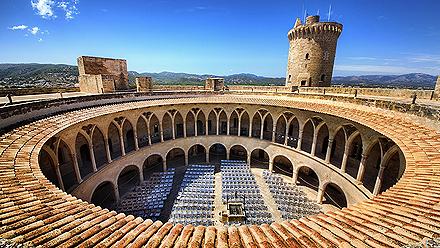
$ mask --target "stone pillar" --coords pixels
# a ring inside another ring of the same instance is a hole
[[[79,168],[76,152],[75,150],[72,151],[73,163],[74,169],[76,177],[76,178],[79,185],[82,181],[82,180]]]
[[[440,75],[437,80],[434,92],[433,99],[436,100],[440,100]]]
[[[230,121],[228,115],[227,117],[227,134],[229,137],[230,133]]]
[[[316,152],[317,140],[318,133],[316,131],[316,129],[313,137],[313,139],[311,151],[311,155],[314,156],[315,156]]]
[[[344,173],[345,173],[348,160],[349,147],[347,143],[346,143],[344,151],[343,158],[341,165],[341,172]]]
[[[219,135],[219,123],[220,121],[219,120],[220,118],[218,114],[216,114],[216,123],[217,121],[216,130],[216,135]]]
[[[96,162],[94,153],[93,146],[92,144],[89,144],[89,148],[90,156],[92,164],[93,172],[96,172],[97,170]]]
[[[375,186],[373,191],[373,195],[378,195],[382,185],[382,181],[385,168],[381,163],[380,169],[378,173],[378,175],[376,179]]]
[[[175,120],[173,116],[172,123],[172,138],[174,141],[176,137],[175,124]]]
[[[122,156],[125,156],[126,154],[124,142],[122,131],[121,129],[119,132],[120,144]]]
[[[117,184],[115,184],[115,190],[114,188],[115,194],[115,199],[118,204],[120,200],[119,189]]]
[[[57,158],[55,169],[56,174],[57,178],[58,181],[60,186],[61,190],[65,191],[64,185],[61,174],[59,167],[60,166]]]
[[[329,137],[327,150],[325,160],[326,163],[330,163],[331,156],[331,152],[333,143],[333,139],[330,139]]]
[[[251,162],[251,153],[249,153],[247,157],[247,162],[250,166]]]
[[[274,126],[273,124],[272,133],[272,140],[271,138],[272,142],[275,142],[276,132],[276,122]]]
[[[205,124],[205,135],[209,135],[209,131],[208,127],[209,127],[208,123],[209,123],[208,119],[209,118],[209,114],[208,113],[208,117],[207,119],[206,117]]]
[[[286,145],[288,145],[288,134],[290,123],[286,125],[285,136],[284,141],[284,145],[288,146]]]
[[[163,161],[163,172],[167,171],[167,162],[165,158]]]
[[[361,162],[360,163],[358,172],[357,177],[357,179],[356,179],[358,183],[362,184],[363,176],[364,178],[365,169],[365,165],[367,157],[367,155],[362,154]]]
[[[269,166],[268,167],[270,168],[268,168],[270,172],[273,172],[273,160],[272,162],[269,158]]]
[[[206,163],[209,163],[209,151],[210,150],[206,151]]]
[[[184,157],[185,155],[185,166],[188,166],[189,162],[189,158],[188,153],[185,153]]]
[[[226,159],[229,160],[230,158],[230,152],[227,148],[226,150]]]
[[[109,139],[105,138],[104,141],[106,149],[106,154],[108,163],[111,163],[112,161],[110,150],[108,140]]]
[[[260,139],[263,139],[264,133],[263,129],[264,127],[264,121],[262,117],[262,119],[260,129]]]
[[[138,138],[137,129],[135,128],[133,128],[134,136],[134,143],[136,152],[138,149],[139,151],[139,145]]]
[[[164,138],[163,131],[164,133],[163,129],[163,125],[162,121],[159,121],[159,127],[160,131],[159,129],[160,137],[160,141],[163,142],[164,142]]]
[[[198,136],[198,127],[197,123],[198,119],[197,121],[198,117],[198,112],[195,116],[194,128],[195,132],[195,136]]]
[[[302,126],[299,130],[298,138],[297,147],[296,149],[299,150],[301,150],[302,142],[303,130]]]
[[[324,195],[324,189],[320,186],[318,190],[316,202],[319,204],[322,204],[323,199]]]
[[[143,167],[142,165],[140,169],[139,169],[140,183],[142,184],[144,181],[143,171]]]
[[[249,126],[249,132],[248,137],[252,137],[252,119],[250,119]]]
[[[295,167],[294,169],[293,167],[292,179],[292,183],[296,184],[298,177],[298,172]]]
[[[183,135],[185,139],[187,137],[186,126],[186,120],[184,120],[183,123]]]
[[[241,120],[242,114],[241,114],[238,119],[238,136],[241,136]]]

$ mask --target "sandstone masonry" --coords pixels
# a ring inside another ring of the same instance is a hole
[[[342,31],[342,24],[334,22],[320,22],[319,16],[308,16],[305,24],[301,24],[301,19],[297,18],[294,28],[288,32],[288,37],[290,45],[288,59],[286,82],[286,86],[292,87],[303,86],[330,86],[333,70],[334,62],[336,51],[337,41]]]
[[[128,77],[127,64],[126,60],[120,59],[103,58],[97,57],[82,56],[77,59],[79,74],[79,83],[81,92],[96,93],[106,93],[124,90],[128,90]]]

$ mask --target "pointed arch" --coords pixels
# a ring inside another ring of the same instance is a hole
[[[250,122],[249,113],[248,115],[247,111],[243,111],[242,115],[241,116],[240,134],[242,136],[249,136],[249,135],[250,129],[249,131],[250,126]]]
[[[271,114],[269,113],[267,113],[264,118],[263,125],[263,139],[267,140],[272,141],[273,133],[273,119]]]
[[[175,132],[175,138],[180,138],[184,137],[184,123],[183,118],[179,111],[177,111],[174,118]]]
[[[152,144],[161,142],[161,137],[160,122],[158,117],[154,114],[152,114],[149,121],[149,127],[150,139]]]
[[[122,156],[120,136],[119,135],[119,130],[115,124],[114,122],[111,122],[108,129],[108,143],[111,156],[112,161],[113,160],[121,156]]]
[[[327,126],[326,123],[321,123],[317,132],[316,145],[315,156],[316,156],[324,160],[326,156],[327,151],[329,142],[329,131]]]
[[[239,132],[238,128],[239,116],[235,110],[234,110],[231,115],[230,118],[230,123],[229,128],[230,126],[230,130],[229,134],[232,135],[238,136],[238,132]]]
[[[206,135],[206,129],[205,124],[206,126],[206,119],[205,115],[202,110],[200,110],[197,115],[197,134],[198,136],[202,135]]]
[[[186,116],[186,121],[185,119],[186,125],[186,133],[187,137],[195,136],[195,118],[193,113],[191,112],[193,111],[189,111]]]
[[[77,135],[75,144],[77,157],[78,165],[80,171],[81,177],[83,179],[93,172],[93,168],[90,151],[90,147],[88,141],[84,135],[80,132]]]
[[[123,135],[125,152],[127,153],[131,152],[135,150],[135,140],[133,127],[131,123],[128,119],[125,119],[123,123],[122,129]]]
[[[297,118],[295,117],[293,117],[290,122],[289,125],[287,141],[287,144],[288,146],[296,148],[298,146],[299,132],[299,123]]]
[[[149,139],[148,126],[143,116],[140,116],[137,121],[136,127],[138,139],[138,144],[139,148],[144,147],[149,145]]]
[[[222,109],[219,115],[219,134],[222,135],[227,135],[227,129],[228,125],[227,124],[228,120],[226,112],[223,110]]]
[[[217,133],[217,116],[213,109],[211,110],[208,116],[208,134],[211,135],[216,135]]]
[[[173,129],[172,131],[173,126],[172,122],[172,118],[168,112],[166,113],[165,113],[162,119],[162,127],[163,139],[164,141],[169,140],[171,140],[173,137]]]
[[[93,130],[92,137],[92,142],[95,160],[97,169],[101,168],[103,165],[107,164],[107,155],[105,140],[103,134],[99,128],[95,126]]]
[[[286,136],[285,135],[286,133],[287,123],[286,119],[284,115],[281,115],[278,119],[276,125],[275,138],[275,142],[280,144],[284,144]]]
[[[302,140],[301,149],[302,150],[306,152],[311,153],[313,143],[314,133],[314,125],[311,119],[309,119],[305,124],[303,128]]]
[[[78,178],[76,177],[81,175],[76,175],[73,159],[72,153],[70,149],[67,145],[63,140],[60,140],[58,147],[58,152],[57,150],[59,168],[61,176],[65,190],[69,193],[70,192],[79,184],[77,179]]]
[[[256,112],[253,117],[252,120],[252,137],[255,138],[260,138],[261,132],[261,122],[262,122],[260,113],[258,112]]]

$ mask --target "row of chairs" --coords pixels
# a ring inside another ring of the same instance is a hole
[[[153,173],[149,179],[139,186],[136,186],[132,192],[126,194],[117,206],[117,210],[121,212],[155,220],[158,219],[164,206],[164,203],[167,199],[171,191],[175,172],[175,168],[171,168],[166,172],[159,172]]]
[[[215,165],[190,165],[186,171],[178,194],[173,206],[169,221],[176,223],[198,225],[214,225],[214,220],[213,212],[214,208],[214,177]]]
[[[270,190],[277,205],[278,209],[282,213],[282,218],[287,220],[292,219],[298,219],[307,216],[318,214],[321,210],[320,205],[309,200],[305,194],[295,184],[291,183],[284,182],[283,178],[278,175],[265,170],[263,173],[263,177]]]
[[[244,222],[227,222],[226,225],[257,224],[269,223],[273,221],[272,215],[265,204],[259,188],[255,179],[255,177],[252,173],[248,164],[243,161],[221,160],[222,186],[222,199],[224,203],[235,201],[243,202],[246,217]]]

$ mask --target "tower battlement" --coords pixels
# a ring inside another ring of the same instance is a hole
[[[320,16],[308,16],[304,25],[298,17],[293,28],[288,33],[288,39],[290,44],[286,80],[286,86],[330,86],[333,70],[337,41],[343,30],[343,25],[336,22],[320,22]]]

